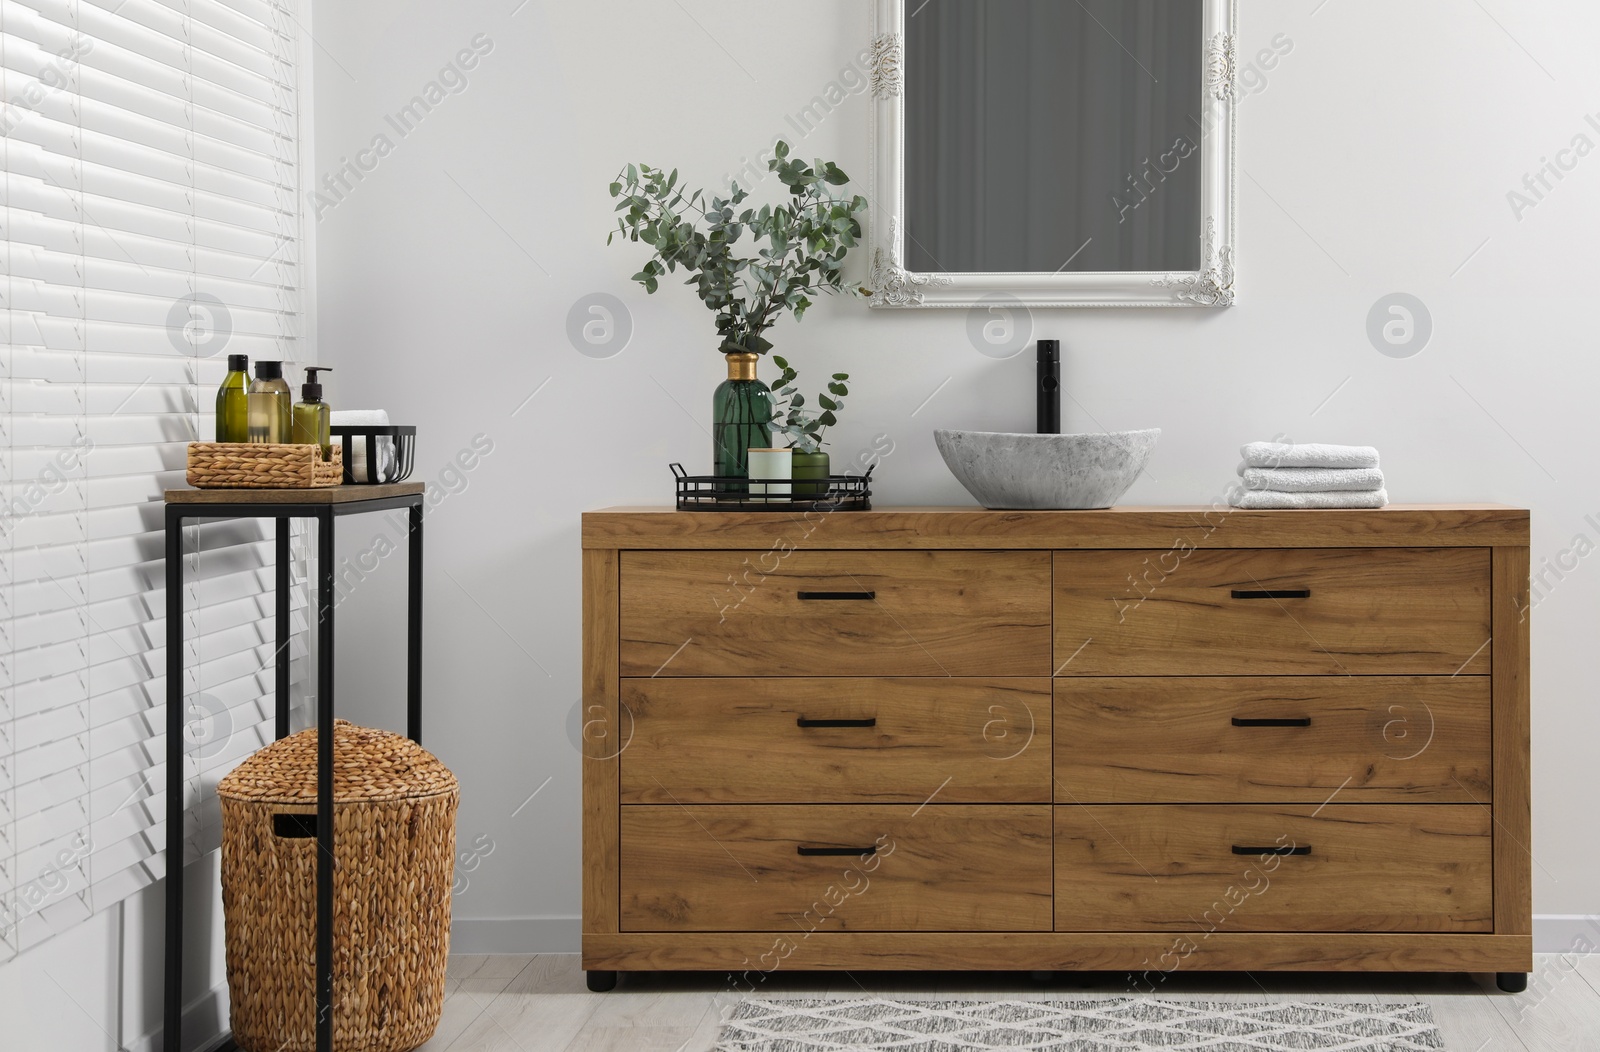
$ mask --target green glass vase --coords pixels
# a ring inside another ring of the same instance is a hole
[[[757,355],[750,353],[727,354],[728,376],[715,390],[713,401],[713,474],[720,477],[745,478],[748,470],[747,451],[751,448],[769,448],[772,444],[770,428],[774,407],[770,388],[756,377]]]

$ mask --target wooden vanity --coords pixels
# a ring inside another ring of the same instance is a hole
[[[1246,511],[1214,506],[1019,513],[935,507],[799,515],[616,508],[584,515],[583,964],[597,990],[629,970],[716,970],[745,990],[774,969],[950,969],[1117,970],[1140,992],[1180,969],[1496,972],[1513,989],[1531,967],[1527,511],[1494,505],[1398,505],[1375,511]]]

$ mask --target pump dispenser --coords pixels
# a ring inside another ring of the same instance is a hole
[[[300,444],[318,444],[322,449],[323,460],[328,459],[331,454],[330,417],[328,405],[322,401],[323,386],[316,377],[319,372],[333,371],[330,367],[305,367],[306,381],[302,386],[302,401],[293,406],[293,442]]]

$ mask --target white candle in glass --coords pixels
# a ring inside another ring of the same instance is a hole
[[[789,448],[777,449],[752,448],[747,450],[749,487],[753,499],[771,501],[786,501],[790,499],[792,471],[792,452]]]

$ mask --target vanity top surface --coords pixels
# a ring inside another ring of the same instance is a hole
[[[793,513],[680,511],[668,506],[624,506],[584,512],[582,537],[585,548],[768,548],[779,541],[821,548],[1167,548],[1180,543],[1212,547],[1526,546],[1529,542],[1529,510],[1495,503],[1395,504],[1376,510],[1250,510],[1208,505],[1130,506],[1078,511],[993,511],[975,507],[887,507],[864,511]]]

